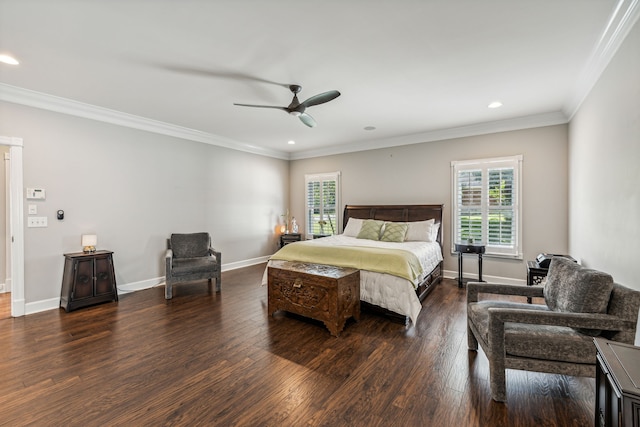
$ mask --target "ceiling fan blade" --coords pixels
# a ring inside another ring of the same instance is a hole
[[[252,81],[270,84],[288,88],[290,85],[286,83],[282,83],[269,80],[258,77],[248,74],[232,71],[226,71],[211,69],[198,68],[182,67],[173,65],[157,64],[158,66],[171,71],[184,74],[188,74],[205,77],[209,77],[242,81]]]
[[[312,128],[316,126],[316,121],[310,115],[306,113],[303,113],[298,116],[301,121],[307,126]]]
[[[285,107],[276,106],[260,105],[248,104],[234,103],[234,105],[239,106],[251,107],[264,108],[269,108],[282,110],[288,112],[290,111]]]
[[[300,104],[307,107],[324,103],[328,102],[336,98],[341,95],[339,91],[335,90],[325,92],[311,97]]]

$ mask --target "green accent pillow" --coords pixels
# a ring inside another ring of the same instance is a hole
[[[359,239],[380,240],[380,233],[381,229],[385,222],[378,220],[364,220],[361,229],[356,237]]]
[[[390,222],[386,222],[385,225],[383,234],[380,240],[387,242],[404,242],[405,237],[408,229],[408,223]]]

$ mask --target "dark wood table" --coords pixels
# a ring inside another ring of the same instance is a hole
[[[481,244],[467,243],[455,243],[455,250],[458,254],[458,285],[461,289],[466,282],[470,281],[470,279],[463,279],[463,254],[477,254],[478,258],[478,281],[482,282],[482,258],[485,251],[485,245]]]
[[[595,426],[636,427],[640,426],[640,347],[607,340],[602,338],[594,338],[594,343],[597,351],[596,356],[596,385]]]
[[[299,233],[285,233],[280,236],[280,247],[283,247],[288,244],[295,242],[301,241],[301,234]]]

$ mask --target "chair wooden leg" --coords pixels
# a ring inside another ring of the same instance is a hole
[[[216,292],[220,292],[221,290],[221,278],[222,277],[218,276],[215,278],[216,284]]]
[[[172,299],[172,284],[168,281],[166,281],[165,286],[165,299]]]

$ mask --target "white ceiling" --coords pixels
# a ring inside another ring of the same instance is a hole
[[[609,59],[632,12],[637,18],[636,2],[628,0],[331,0],[208,0],[144,0],[110,1],[86,0],[0,0],[0,53],[10,53],[21,62],[19,66],[0,65],[0,99],[29,104],[28,99],[54,100],[43,93],[149,119],[198,135],[194,139],[284,158],[294,158],[441,139],[452,135],[567,122]],[[283,111],[233,106],[233,102],[287,106],[292,98],[286,84],[302,84],[300,100],[336,88],[343,94],[332,102],[308,108],[319,125],[311,129]],[[503,102],[503,108],[490,109],[486,106],[495,99]],[[156,122],[141,120],[151,127]]]

